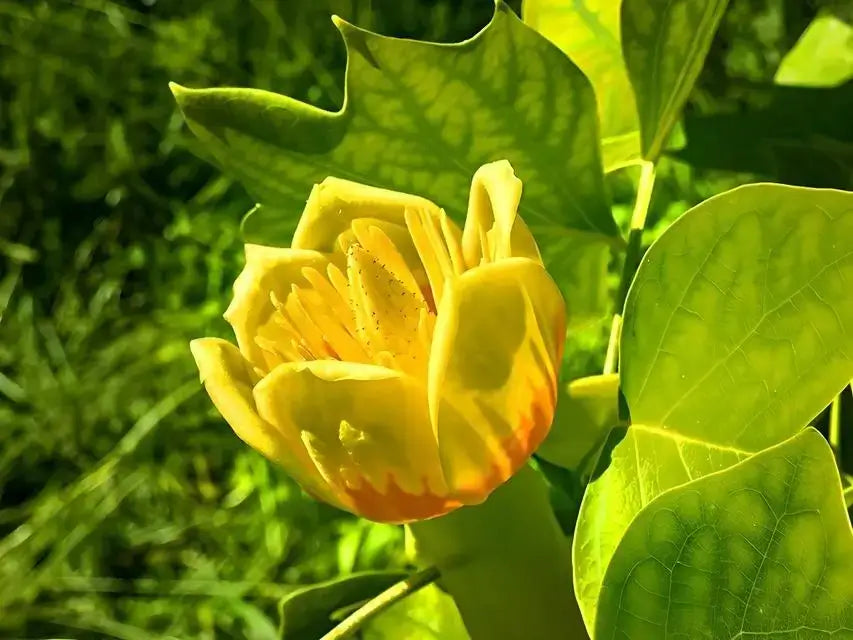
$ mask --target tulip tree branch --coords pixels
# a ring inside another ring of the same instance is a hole
[[[346,618],[333,629],[323,636],[320,640],[340,640],[351,637],[369,620],[397,602],[433,582],[439,577],[439,570],[434,567],[428,567],[393,585],[369,601]]]
[[[655,179],[655,164],[647,161],[642,163],[635,204],[632,214],[626,253],[619,285],[614,303],[614,313],[603,370],[604,374],[616,373],[618,365],[618,347],[622,324],[622,313],[629,288],[642,257],[642,236],[645,225]]]

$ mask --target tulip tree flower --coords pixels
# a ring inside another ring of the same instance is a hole
[[[560,291],[544,269],[535,240],[517,213],[522,188],[508,161],[485,164],[473,176],[466,222],[461,231],[437,205],[418,197],[329,178],[313,188],[289,249],[247,244],[245,268],[234,285],[234,298],[225,315],[235,331],[237,345],[213,337],[196,340],[190,345],[209,396],[237,435],[268,458],[279,464],[313,496],[375,521],[408,523],[420,560],[439,568],[443,586],[452,595],[472,639],[587,638],[572,588],[570,544],[555,521],[544,480],[525,463],[547,434],[555,412],[558,372],[565,330],[565,308]]]
[[[246,266],[234,284],[234,298],[225,315],[235,332],[237,345],[213,337],[196,340],[190,345],[208,394],[225,419],[244,441],[281,466],[313,496],[375,521],[408,522],[431,518],[483,501],[522,467],[547,434],[554,415],[558,372],[565,329],[565,306],[557,287],[544,268],[534,239],[517,212],[522,186],[506,160],[483,165],[473,176],[466,221],[461,231],[440,207],[422,198],[332,178],[314,186],[289,248],[246,245]]]

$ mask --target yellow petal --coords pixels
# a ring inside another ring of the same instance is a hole
[[[426,391],[422,384],[401,372],[378,366],[331,361],[282,364],[256,386],[254,394],[261,417],[285,430],[299,433],[308,450],[327,482],[346,498],[352,511],[374,520],[392,522],[400,522],[436,516],[460,505],[449,497],[439,462],[437,448],[428,416]]]
[[[306,266],[324,273],[330,261],[328,256],[315,251],[271,247],[247,244],[245,248],[246,254],[246,265],[234,284],[234,296],[224,318],[233,326],[240,350],[251,363],[261,371],[268,371],[287,359],[282,355],[275,355],[274,350],[289,348],[292,336],[274,321],[275,308],[270,294],[281,301],[287,300],[293,284],[310,286],[302,271]],[[270,345],[265,350],[261,345]]]
[[[509,258],[467,271],[450,286],[439,308],[429,363],[428,390],[431,418],[437,437],[443,470],[452,495],[468,502],[483,498],[522,465],[546,436],[553,418],[565,323],[564,303],[557,287],[539,263],[526,258]],[[467,430],[459,424],[470,424],[475,432]]]
[[[227,341],[215,338],[194,339],[189,345],[207,392],[219,412],[241,439],[269,459],[280,465],[309,492],[322,499],[341,506],[341,502],[329,491],[296,433],[282,431],[259,416],[252,393],[257,377],[238,349]]]
[[[438,210],[434,204],[424,198],[329,177],[313,188],[294,235],[292,247],[327,252],[335,250],[338,237],[349,230],[353,221],[363,218],[371,218],[375,221],[384,221],[405,227],[404,214],[407,207],[417,210]]]
[[[481,166],[474,175],[470,192],[468,210],[462,237],[462,249],[467,267],[472,268],[484,262],[490,262],[511,257],[526,257],[541,263],[541,258],[533,236],[517,212],[521,197],[522,183],[515,175],[509,162],[502,160]]]

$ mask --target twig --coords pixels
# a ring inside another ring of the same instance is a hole
[[[603,373],[607,374],[616,373],[618,366],[618,348],[622,325],[622,316],[624,304],[632,281],[640,262],[642,255],[642,236],[645,225],[655,179],[655,164],[647,161],[642,163],[635,204],[632,214],[625,259],[619,285],[614,303],[614,315],[604,364]]]
[[[828,439],[836,460],[837,466],[841,469],[842,458],[841,455],[841,398],[840,394],[835,396],[830,407]]]
[[[321,640],[341,640],[350,637],[364,625],[371,618],[397,602],[433,582],[439,577],[439,571],[434,566],[418,572],[407,578],[393,585],[369,601],[345,619],[333,629],[321,638]]]

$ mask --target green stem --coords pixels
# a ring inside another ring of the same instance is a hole
[[[441,573],[440,584],[453,596],[472,640],[523,640],[535,638],[556,638],[577,639],[588,638],[572,588],[571,543],[561,532],[549,503],[547,486],[541,476],[527,465],[480,505],[464,507],[443,517],[411,524],[410,528],[419,556],[428,563],[437,566]]]
[[[829,423],[829,430],[828,437],[829,443],[834,453],[837,464],[840,470],[842,461],[841,454],[841,398],[840,394],[834,398],[830,408]]]
[[[623,307],[632,281],[642,257],[642,238],[655,179],[655,165],[648,161],[642,163],[635,204],[632,214],[625,258],[619,284],[614,302],[614,314],[603,372],[606,374],[615,373],[617,369],[618,345],[621,331]]]
[[[434,567],[429,567],[393,585],[369,601],[346,618],[333,629],[321,638],[321,640],[342,640],[350,637],[354,634],[370,619],[395,603],[433,582],[438,578],[440,572]]]

